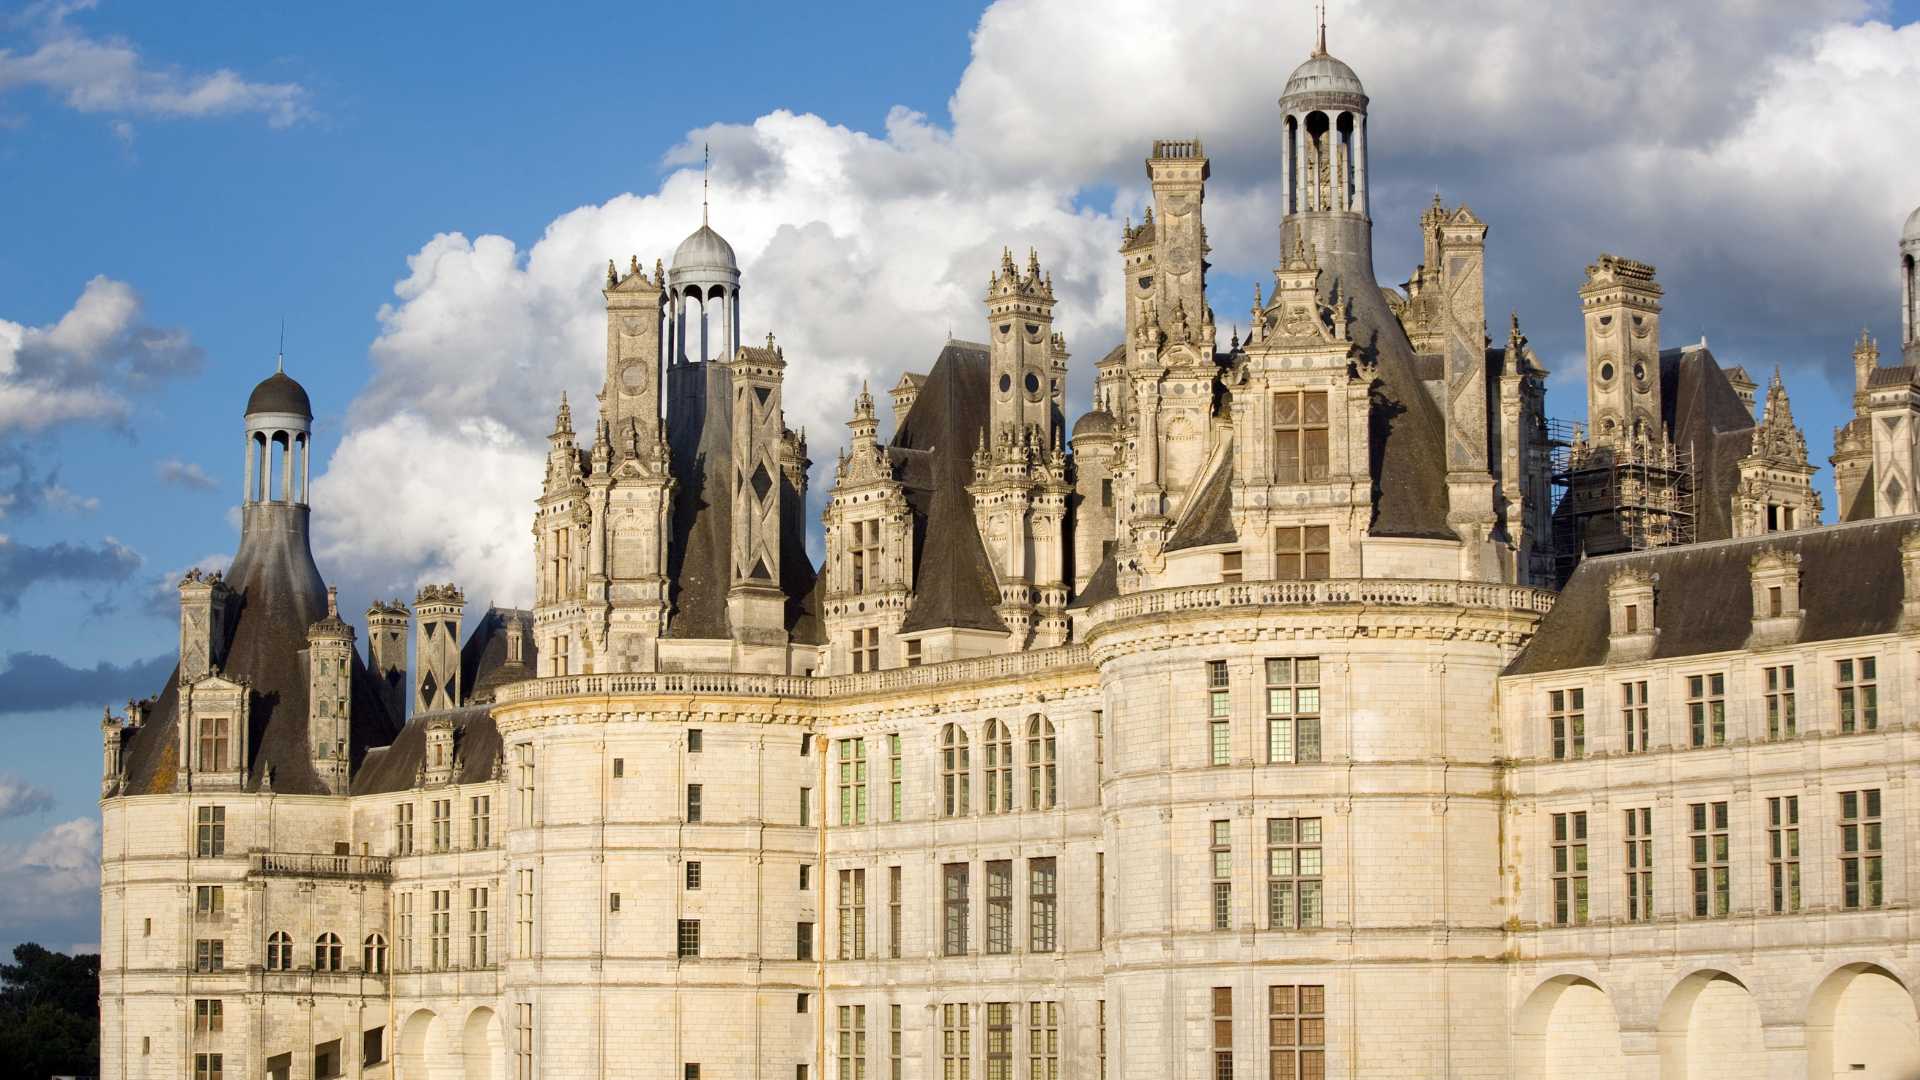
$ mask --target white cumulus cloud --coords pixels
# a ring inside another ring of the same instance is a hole
[[[741,257],[744,337],[775,331],[786,349],[788,422],[807,429],[816,462],[830,461],[859,382],[888,387],[902,370],[925,370],[945,337],[982,334],[982,288],[1003,247],[1037,247],[1061,297],[1056,315],[1075,355],[1072,392],[1083,401],[1093,362],[1119,339],[1119,221],[1144,203],[1141,162],[1154,138],[1201,135],[1214,162],[1207,211],[1216,275],[1243,283],[1265,277],[1277,255],[1278,93],[1312,43],[1309,6],[1226,0],[1183,6],[1140,0],[1001,0],[982,15],[946,126],[897,107],[877,133],[775,109],[749,123],[700,127],[667,152],[659,185],[560,213],[530,245],[497,235],[437,234],[410,257],[371,351],[373,378],[351,407],[347,432],[315,487],[320,540],[330,570],[377,592],[408,581],[454,578],[472,591],[524,603],[531,589],[529,520],[554,407],[565,388],[585,434],[605,361],[600,289],[607,258],[651,266],[699,223],[701,146],[712,144],[713,222]],[[1668,286],[1669,340],[1724,326],[1757,356],[1722,357],[1751,365],[1776,359],[1844,371],[1853,326],[1892,315],[1890,246],[1920,173],[1920,110],[1909,108],[1920,74],[1920,28],[1861,21],[1881,9],[1858,0],[1718,0],[1654,9],[1620,0],[1572,6],[1493,0],[1434,7],[1412,0],[1340,5],[1330,44],[1368,83],[1377,262],[1383,279],[1402,280],[1420,255],[1415,219],[1437,187],[1491,221],[1489,307],[1495,326],[1514,307],[1550,361],[1578,353],[1577,287],[1583,266],[1604,248],[1657,263]],[[1228,326],[1251,297],[1215,291],[1213,305]],[[816,496],[832,473],[815,467]]]

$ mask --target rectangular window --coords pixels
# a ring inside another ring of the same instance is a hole
[[[362,1066],[370,1066],[382,1063],[385,1059],[385,1027],[381,1026],[363,1031],[362,1042]]]
[[[1725,706],[1724,698],[1725,677],[1722,672],[1687,676],[1687,707],[1689,719],[1690,745],[1696,747],[1724,745],[1726,739]]]
[[[1096,941],[1104,944],[1105,932],[1105,859],[1104,852],[1096,852]]]
[[[534,873],[532,869],[517,870],[516,925],[516,954],[523,959],[533,954],[535,912]]]
[[[942,1080],[969,1080],[971,1073],[971,1035],[969,1005],[965,1003],[949,1003],[941,1005],[942,1029]]]
[[[1709,803],[1694,803],[1689,806],[1690,869],[1692,881],[1694,917],[1720,917],[1730,913],[1730,856],[1728,802],[1720,801]]]
[[[1221,553],[1221,563],[1220,580],[1224,583],[1232,583],[1241,582],[1243,575],[1243,552],[1235,550]]]
[[[1013,1080],[1013,1007],[1011,1003],[989,1002],[986,1006],[986,1080]]]
[[[224,806],[199,806],[196,811],[196,854],[200,857],[219,857],[224,855],[225,841],[225,817]]]
[[[841,1005],[838,1010],[838,1075],[841,1080],[865,1080],[867,1059],[866,1030],[866,1007],[862,1005]]]
[[[1028,1004],[1028,1064],[1027,1077],[1031,1080],[1056,1080],[1060,1077],[1059,1020],[1058,1002],[1036,1001]]]
[[[1274,533],[1274,577],[1278,580],[1326,580],[1330,575],[1330,526],[1319,526],[1278,527]]]
[[[1328,477],[1328,397],[1326,391],[1286,391],[1274,394],[1274,458],[1275,484],[1324,483]]]
[[[431,890],[430,937],[430,966],[432,970],[443,970],[450,965],[451,890]]]
[[[414,853],[414,816],[415,806],[410,803],[401,803],[396,805],[396,832],[395,855],[406,856]]]
[[[207,917],[218,916],[224,913],[224,886],[195,886],[195,911],[197,915]]]
[[[839,912],[838,958],[842,960],[857,960],[866,958],[866,906],[864,869],[844,869],[839,872]]]
[[[1768,851],[1771,910],[1776,913],[1798,912],[1801,908],[1800,848],[1798,802],[1798,796],[1768,797]]]
[[[195,944],[195,971],[202,973],[218,972],[224,970],[224,941],[220,939],[198,939]]]
[[[1882,814],[1881,792],[1878,788],[1840,792],[1840,805],[1842,906],[1850,909],[1878,907],[1884,902]]]
[[[531,827],[534,823],[535,781],[535,760],[532,746],[523,746],[516,747],[517,759],[515,783],[518,796],[518,823],[523,827]]]
[[[1323,924],[1322,823],[1320,818],[1274,818],[1267,821],[1269,876],[1269,927],[1275,929],[1312,928]]]
[[[223,1031],[223,1002],[218,999],[195,999],[195,1032],[199,1034],[213,1034]]]
[[[1211,991],[1211,1000],[1213,1072],[1214,1080],[1233,1080],[1234,1076],[1232,1005],[1232,989],[1228,987],[1214,987]]]
[[[1624,831],[1625,881],[1628,904],[1627,919],[1634,922],[1650,921],[1653,916],[1653,845],[1651,823],[1652,807],[1627,808],[1624,812]]]
[[[864,738],[840,739],[837,746],[839,777],[839,822],[841,826],[862,825],[867,822],[868,804],[868,779]]]
[[[688,861],[685,865],[685,889],[695,892],[701,888],[702,874],[702,862],[697,861]]]
[[[686,815],[685,820],[691,823],[703,821],[702,792],[702,784],[687,784],[686,789]]]
[[[990,954],[1005,954],[1011,952],[1013,884],[1012,865],[1011,860],[993,860],[986,863],[987,882],[986,903],[987,907],[986,952]]]
[[[898,733],[892,733],[886,736],[888,759],[888,780],[889,820],[897,822],[903,820],[903,789],[904,767],[901,737]]]
[[[1843,659],[1836,662],[1836,681],[1839,709],[1839,729],[1843,734],[1859,731],[1873,731],[1877,729],[1877,660],[1874,656],[1854,659]]]
[[[617,892],[613,892],[609,894],[609,911],[612,913],[618,913],[621,909],[621,894]]]
[[[1054,857],[1028,859],[1029,872],[1030,950],[1035,953],[1050,953],[1056,950],[1057,938],[1057,863]]]
[[[397,971],[413,970],[414,965],[413,957],[414,939],[414,893],[402,892],[396,895],[398,922],[395,962]]]
[[[1641,680],[1620,683],[1621,709],[1625,750],[1630,753],[1644,753],[1650,749],[1650,731],[1648,701],[1648,682]]]
[[[851,649],[852,669],[854,673],[860,673],[879,670],[879,631],[877,627],[851,630]]]
[[[700,919],[680,919],[677,925],[677,955],[680,959],[695,958],[700,955],[701,939],[701,930]]]
[[[905,656],[905,667],[920,667],[923,661],[922,643],[921,639],[911,639],[904,642]]]
[[[803,892],[810,890],[811,864],[801,863],[798,868],[798,889]]]
[[[687,753],[703,753],[703,729],[687,729]]]
[[[316,1046],[314,1052],[313,1076],[318,1080],[327,1080],[342,1075],[343,1061],[339,1039],[334,1039]]]
[[[814,960],[814,923],[810,921],[800,921],[796,924],[796,960],[809,961]]]
[[[1797,732],[1795,693],[1795,668],[1789,665],[1764,668],[1764,700],[1768,738],[1774,740],[1795,738]]]
[[[1209,848],[1211,879],[1211,925],[1214,930],[1227,930],[1231,928],[1232,911],[1231,882],[1232,861],[1230,820],[1215,820],[1210,823]]]
[[[888,868],[888,941],[889,957],[898,958],[902,955],[902,924],[903,902],[902,869],[899,865]]]
[[[1549,692],[1550,723],[1552,755],[1555,760],[1579,759],[1585,757],[1584,690],[1579,688]]]
[[[1274,1080],[1325,1080],[1326,1013],[1324,985],[1281,985],[1269,987],[1269,1037],[1270,1077]]]
[[[479,969],[490,966],[490,889],[486,887],[469,887],[468,891],[468,968]]]
[[[1582,925],[1588,921],[1588,897],[1587,815],[1584,811],[1552,814],[1552,868],[1554,919],[1556,925]]]
[[[1229,765],[1231,758],[1231,697],[1227,661],[1207,661],[1209,756],[1210,764],[1216,766]]]
[[[229,769],[229,719],[225,717],[207,717],[199,720],[200,736],[198,770],[210,772],[223,772]]]
[[[532,1003],[517,1003],[516,1008],[516,1030],[515,1053],[516,1080],[534,1080],[534,1053],[535,1049],[533,1007]]]
[[[947,817],[966,816],[970,811],[970,746],[962,724],[950,723],[943,726],[941,733],[941,773],[943,814]]]
[[[1271,764],[1321,761],[1320,664],[1318,658],[1270,658],[1265,661],[1268,760]]]
[[[969,866],[965,863],[951,863],[943,865],[943,954],[950,956],[965,956],[969,949]]]
[[[901,1005],[894,1004],[889,1006],[889,1067],[888,1080],[904,1080],[904,1049],[903,1010]]]
[[[798,824],[803,827],[809,827],[811,823],[811,787],[804,786],[799,789]]]
[[[203,1053],[195,1055],[195,1080],[222,1080],[223,1074],[223,1055],[216,1053]]]
[[[1098,1080],[1107,1080],[1107,1014],[1106,1003],[1105,999],[1098,999]]]
[[[433,851],[443,852],[451,849],[451,813],[452,799],[438,799],[432,801],[432,833]]]
[[[470,834],[471,846],[475,849],[483,849],[491,847],[491,796],[477,796],[470,798]]]

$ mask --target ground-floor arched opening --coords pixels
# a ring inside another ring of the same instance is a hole
[[[1768,1072],[1763,1027],[1758,1006],[1748,988],[1734,976],[1720,970],[1703,970],[1689,975],[1675,986],[1661,1010],[1658,1023],[1662,1080],[1710,1080],[1721,1077],[1735,1078],[1764,1077]]]
[[[1868,963],[1854,963],[1832,972],[1813,992],[1807,1019],[1810,1079],[1907,1080],[1920,1074],[1920,1016],[1910,989],[1887,969]]]
[[[1515,1019],[1516,1075],[1559,1080],[1585,1080],[1592,1077],[1618,1076],[1626,1069],[1617,1016],[1608,994],[1594,982],[1580,976],[1564,975],[1549,979],[1530,994]]]

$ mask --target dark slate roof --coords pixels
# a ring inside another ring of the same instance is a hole
[[[355,795],[396,792],[412,788],[425,760],[426,730],[430,717],[450,716],[453,720],[455,764],[453,782],[461,784],[486,782],[492,778],[503,745],[489,707],[482,704],[415,717],[388,746],[378,747],[368,754],[364,765],[354,776],[350,792]]]
[[[491,607],[477,621],[461,651],[461,683],[467,701],[473,703],[491,702],[499,686],[535,677],[538,670],[532,611]],[[507,622],[516,619],[522,623],[522,658],[516,662],[508,659]]]
[[[311,419],[313,415],[308,394],[298,382],[281,371],[277,372],[255,386],[249,398],[246,409],[246,416],[261,413],[285,413],[298,415]]]
[[[1867,384],[1868,388],[1909,385],[1915,381],[1917,372],[1914,366],[1897,366],[1895,367],[1877,367],[1869,375]]]
[[[670,401],[666,416],[673,474],[676,481],[668,557],[669,590],[671,606],[666,637],[706,639],[730,637],[727,597],[731,584],[731,424],[730,371],[724,363],[674,365],[668,369]]]
[[[235,593],[228,606],[228,647],[220,665],[223,674],[247,678],[252,689],[247,786],[256,789],[270,769],[273,791],[296,794],[325,793],[311,765],[308,731],[308,675],[305,658],[307,628],[326,614],[325,588],[312,559],[307,536],[308,508],[294,505],[255,504],[244,509],[241,545],[225,578]],[[172,791],[177,773],[177,668],[168,678],[142,726],[131,736],[125,758],[125,794],[148,794]],[[368,748],[389,742],[399,725],[387,713],[373,678],[356,650],[351,675],[350,762],[357,768]]]
[[[1695,538],[1698,542],[1725,539],[1732,535],[1732,501],[1739,484],[1739,461],[1750,453],[1755,420],[1710,351],[1702,346],[1662,351],[1660,361],[1667,428],[1675,444],[1691,449],[1695,474]]]
[[[901,629],[904,633],[947,627],[1006,631],[994,609],[998,602],[998,583],[976,525],[967,485],[972,481],[972,455],[990,419],[990,361],[987,345],[950,339],[946,343],[889,448],[916,518],[914,599]]]
[[[1238,534],[1232,519],[1232,485],[1234,477],[1234,460],[1230,449],[1202,487],[1192,498],[1166,545],[1166,550],[1171,551],[1238,542]]]
[[[1085,589],[1068,604],[1069,610],[1085,608],[1118,596],[1117,566],[1114,554],[1109,549],[1090,578]]]
[[[1608,581],[1615,572],[1629,567],[1657,574],[1654,625],[1658,633],[1654,659],[1733,651],[1743,648],[1751,628],[1752,606],[1749,560],[1764,548],[1785,548],[1800,554],[1800,594],[1804,612],[1800,642],[1826,641],[1895,631],[1902,613],[1903,581],[1900,546],[1903,537],[1920,527],[1920,517],[1908,516],[1587,559],[1579,565],[1532,640],[1506,669],[1506,674],[1532,674],[1604,664],[1608,650]]]
[[[1354,319],[1349,332],[1364,357],[1378,362],[1379,385],[1371,415],[1372,535],[1458,540],[1458,533],[1449,526],[1443,421],[1438,405],[1422,385],[1423,380],[1438,377],[1438,360],[1417,357],[1400,321],[1392,313],[1374,277],[1370,250],[1319,250],[1323,290],[1352,300]],[[1283,246],[1293,243],[1293,233],[1283,235]]]

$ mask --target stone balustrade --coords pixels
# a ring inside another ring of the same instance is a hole
[[[390,878],[392,874],[392,859],[383,856],[285,852],[253,852],[250,856],[250,874],[257,876],[348,878]]]
[[[1551,591],[1516,585],[1446,580],[1393,579],[1337,579],[1333,580],[1231,582],[1161,589],[1120,596],[1092,606],[1080,620],[1082,628],[1140,616],[1239,607],[1318,607],[1351,605],[1380,607],[1437,606],[1546,614],[1556,597]]]

